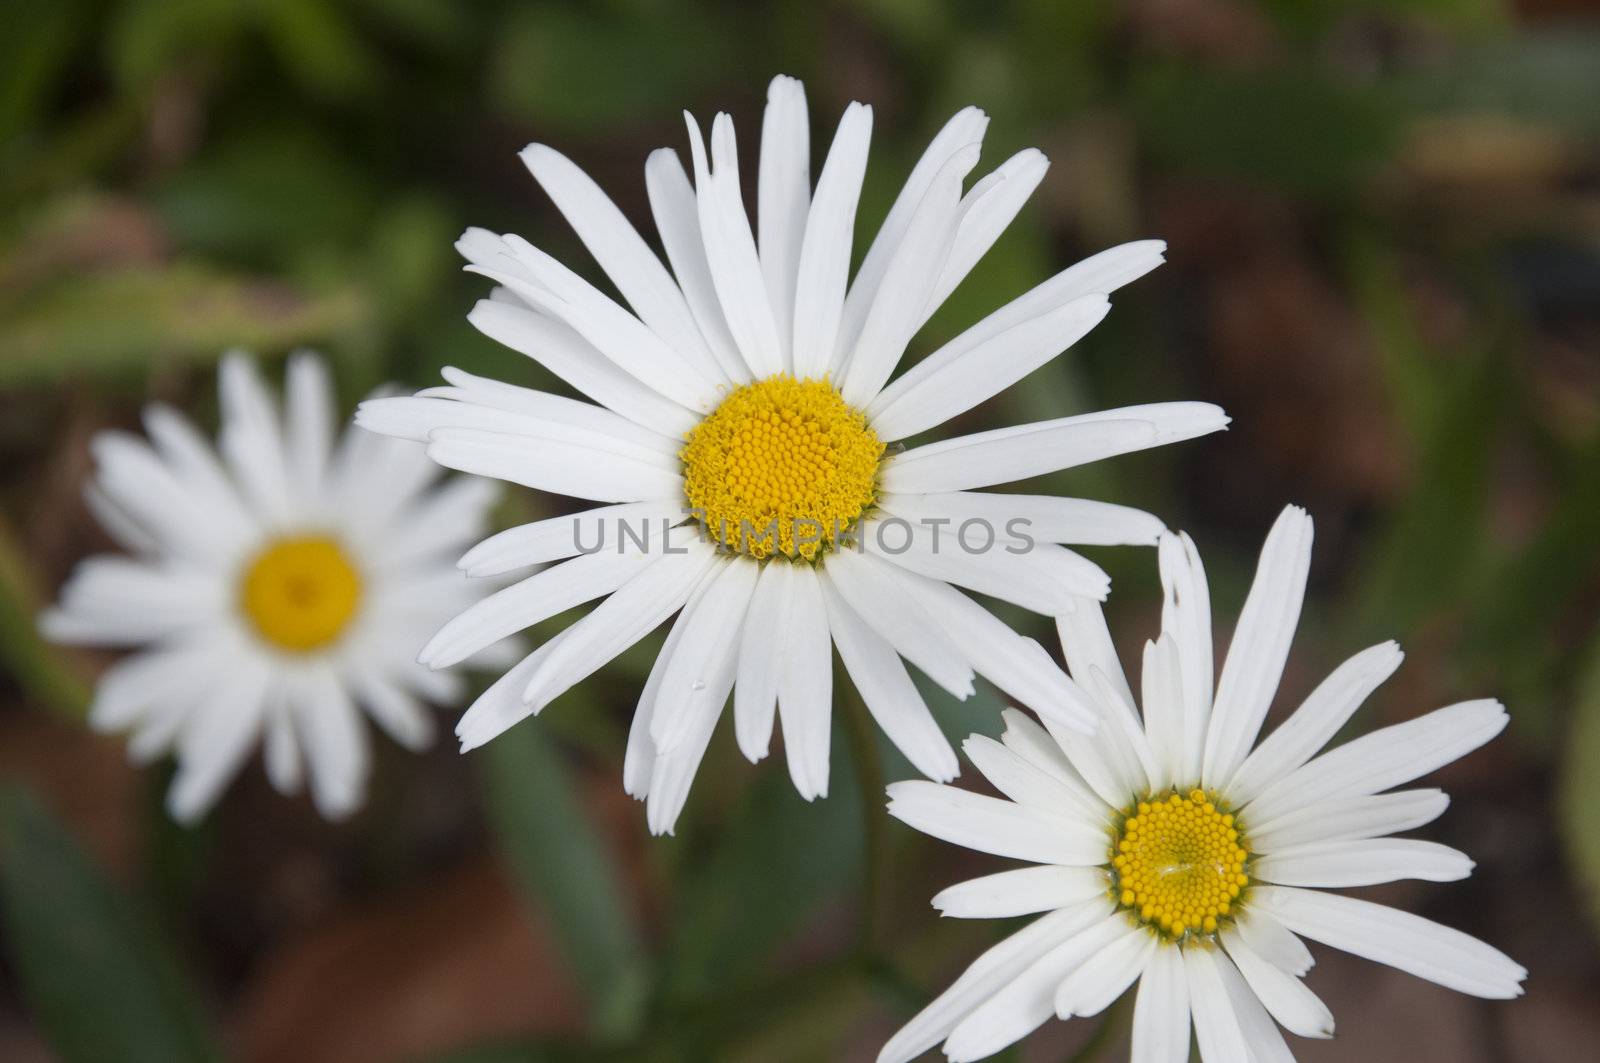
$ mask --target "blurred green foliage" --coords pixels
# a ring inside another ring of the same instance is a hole
[[[1404,698],[1361,714],[1362,726],[1485,692],[1505,698],[1516,724],[1499,783],[1478,781],[1481,810],[1513,790],[1564,834],[1522,847],[1500,883],[1558,879],[1600,919],[1600,642],[1596,638],[1600,525],[1600,202],[1600,27],[1490,0],[1134,3],[992,0],[483,2],[441,0],[65,0],[9,6],[0,40],[0,402],[24,429],[0,431],[0,651],[22,704],[79,712],[90,676],[34,638],[26,618],[87,535],[42,523],[52,484],[81,446],[81,422],[128,421],[150,393],[205,395],[211,359],[240,345],[272,357],[309,343],[335,358],[347,401],[384,379],[424,387],[444,364],[546,387],[538,367],[474,334],[463,317],[483,285],[459,274],[450,241],[467,224],[517,230],[598,280],[597,272],[514,158],[525,141],[547,139],[582,163],[646,229],[641,164],[652,147],[684,143],[680,111],[733,110],[752,164],[764,83],[779,70],[807,80],[818,158],[847,99],[870,99],[877,113],[860,233],[871,232],[928,135],[953,108],[976,101],[993,116],[987,160],[1037,142],[1055,163],[1036,200],[918,339],[916,355],[1087,251],[1136,236],[1168,236],[1173,265],[1118,296],[1118,309],[1081,348],[967,418],[972,427],[1185,396],[1223,402],[1237,420],[1229,436],[1049,478],[1047,488],[1148,507],[1201,540],[1222,630],[1242,597],[1262,531],[1285,500],[1311,505],[1321,538],[1297,659],[1311,676],[1368,642],[1395,635],[1413,651]],[[832,1056],[870,1007],[902,1015],[997,929],[938,926],[926,907],[938,849],[882,824],[876,779],[910,774],[897,754],[836,728],[832,797],[806,806],[774,762],[750,772],[719,734],[676,839],[650,842],[641,872],[596,823],[583,780],[617,782],[627,717],[650,655],[643,649],[472,758],[486,834],[555,933],[588,1012],[587,1033],[570,1040],[472,1050],[456,1059],[661,1058]],[[44,1036],[65,1059],[208,1058],[213,1051],[176,962],[35,801],[7,795],[0,860],[6,960]],[[1097,552],[1116,580],[1112,624],[1132,645],[1149,630],[1154,576],[1146,551]],[[928,692],[951,737],[997,729],[998,694],[986,689],[965,705]],[[272,939],[198,951],[216,1009],[233,1006],[211,976],[269,954]],[[160,881],[213,850],[172,845],[169,830],[145,839],[146,875]],[[1006,614],[1048,644],[1047,626]],[[405,836],[411,824],[350,828]],[[517,520],[547,502],[513,499]],[[1505,939],[1508,922],[1466,929]]]

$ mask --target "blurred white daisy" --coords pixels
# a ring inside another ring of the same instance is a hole
[[[1112,291],[1162,262],[1160,241],[1125,244],[1067,269],[983,319],[891,382],[907,344],[1014,217],[1047,168],[1038,150],[1023,150],[963,193],[963,181],[976,164],[987,118],[972,107],[951,118],[915,166],[855,275],[847,284],[856,211],[866,164],[872,109],[856,102],[846,109],[813,189],[806,102],[800,82],[781,76],[771,83],[762,132],[754,230],[743,207],[732,119],[717,115],[708,146],[689,117],[694,183],[672,149],[655,151],[646,164],[647,193],[671,272],[594,182],[551,147],[531,145],[521,157],[631,308],[632,313],[520,237],[470,229],[457,246],[474,270],[501,285],[469,315],[479,330],[535,359],[598,406],[447,370],[448,387],[362,405],[359,424],[428,443],[428,454],[454,468],[608,505],[500,533],[462,559],[470,575],[500,574],[560,560],[451,621],[425,649],[423,662],[442,667],[495,640],[597,597],[605,601],[519,665],[466,714],[457,730],[465,750],[482,744],[554,699],[680,610],[638,705],[625,763],[626,790],[648,800],[651,829],[670,831],[730,690],[739,747],[753,761],[766,755],[776,716],[794,783],[807,800],[827,793],[832,692],[830,638],[877,722],[920,771],[943,780],[958,773],[956,756],[916,692],[902,657],[960,699],[972,693],[975,672],[1064,726],[1090,726],[1090,706],[1040,645],[1017,635],[955,585],[1054,616],[1076,595],[1104,597],[1107,576],[1064,544],[1154,544],[1161,523],[1136,509],[1075,499],[971,491],[1219,430],[1228,420],[1215,405],[1186,402],[1134,407],[1002,429],[899,450],[891,446],[960,415],[1041,367],[1102,320]],[[1022,521],[1035,547],[1007,550],[1011,521]],[[661,525],[692,520],[669,537]]]
[[[941,1041],[951,1060],[982,1059],[1022,1038],[1050,1017],[1095,1016],[1137,981],[1131,1058],[1146,1063],[1186,1063],[1191,1025],[1206,1063],[1292,1059],[1278,1025],[1304,1037],[1331,1037],[1333,1016],[1301,980],[1313,962],[1302,936],[1483,998],[1520,996],[1525,968],[1475,938],[1397,909],[1324,891],[1408,879],[1450,881],[1465,878],[1474,865],[1464,854],[1434,842],[1389,836],[1433,821],[1449,803],[1437,788],[1387,792],[1462,756],[1499,734],[1507,714],[1493,699],[1460,703],[1371,733],[1316,755],[1403,658],[1392,641],[1367,649],[1340,666],[1262,743],[1255,742],[1281,676],[1302,603],[1313,535],[1309,516],[1290,506],[1269,535],[1214,693],[1209,595],[1202,564],[1188,536],[1163,534],[1158,552],[1165,599],[1160,637],[1143,650],[1142,722],[1097,604],[1089,601],[1059,624],[1070,668],[1104,709],[1105,723],[1093,737],[1072,733],[1011,710],[1000,742],[973,735],[964,749],[1004,799],[914,780],[889,786],[891,813],[922,832],[971,848],[1040,865],[986,876],[948,888],[932,901],[946,916],[995,918],[1049,912],[991,949],[885,1045],[879,1062],[910,1060]]]
[[[269,777],[280,792],[298,791],[306,774],[317,809],[332,819],[347,815],[362,801],[370,755],[358,705],[400,743],[415,750],[431,742],[434,722],[421,699],[450,703],[462,697],[462,680],[418,666],[414,654],[443,620],[482,597],[487,588],[463,578],[451,563],[464,546],[485,532],[497,485],[467,476],[436,487],[439,470],[416,445],[352,428],[334,443],[335,410],[326,367],[318,357],[303,353],[289,360],[284,418],[246,357],[231,354],[220,366],[221,459],[190,422],[171,408],[155,403],[143,413],[150,443],[122,431],[101,432],[91,443],[98,470],[85,495],[93,512],[129,555],[98,555],[81,562],[40,624],[48,636],[61,642],[140,649],[107,669],[95,692],[90,719],[97,729],[132,731],[130,753],[143,762],[173,750],[179,763],[167,805],[177,819],[190,822],[208,810],[261,738]]]

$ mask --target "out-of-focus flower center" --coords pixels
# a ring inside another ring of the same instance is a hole
[[[1227,919],[1250,881],[1247,866],[1251,857],[1234,816],[1221,807],[1202,789],[1158,794],[1128,810],[1113,843],[1112,864],[1117,902],[1142,922],[1177,940],[1190,933],[1215,933],[1220,922]]]
[[[874,501],[877,470],[885,448],[859,411],[848,404],[826,379],[798,379],[781,374],[734,390],[688,435],[682,452],[687,503],[713,539],[733,550],[758,558],[778,555],[810,561],[834,546]]]
[[[328,537],[313,536],[279,539],[269,544],[246,567],[240,589],[241,608],[258,634],[272,645],[290,652],[306,652],[327,646],[342,634],[359,606],[362,590],[361,576],[339,544]]]

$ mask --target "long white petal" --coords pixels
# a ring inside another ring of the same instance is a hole
[[[262,732],[263,714],[270,675],[263,661],[247,657],[228,670],[219,683],[193,713],[179,742],[179,768],[167,796],[167,809],[178,822],[192,823],[212,806],[242,765]]]
[[[879,394],[866,412],[874,431],[885,441],[897,441],[923,432],[971,409],[1034,372],[1090,332],[1110,311],[1110,303],[1103,295],[1091,295],[1020,322],[975,345],[962,344],[959,355],[933,363],[941,351],[924,360]]]
[[[1080,904],[1106,894],[1110,886],[1105,870],[1095,868],[1040,865],[1001,872],[966,881],[947,888],[934,896],[931,903],[943,916],[957,918],[1005,918],[1038,913]]]
[[[653,712],[650,734],[660,755],[670,751],[697,730],[696,725],[704,710],[704,701],[724,657],[734,654],[760,568],[748,559],[737,558],[725,563],[723,570],[695,606],[681,640],[662,677]]]
[[[1239,913],[1234,925],[1239,935],[1254,953],[1286,973],[1297,977],[1303,977],[1314,965],[1315,961],[1308,947],[1292,932],[1273,916],[1258,908],[1247,907]]]
[[[1163,633],[1156,641],[1145,644],[1141,685],[1146,735],[1157,769],[1157,777],[1152,780],[1156,789],[1182,785],[1184,780],[1184,698],[1181,670],[1176,642],[1169,634]]]
[[[480,747],[531,715],[534,711],[522,697],[529,678],[572,629],[568,628],[558,633],[510,668],[473,701],[456,725],[455,732],[460,742],[460,751],[464,753]]]
[[[839,369],[838,386],[847,403],[863,408],[879,393],[903,355],[910,340],[924,321],[932,291],[950,251],[959,221],[961,182],[978,160],[979,147],[973,144],[955,153],[942,165],[916,209],[876,293],[851,352]]]
[[[1462,852],[1435,842],[1406,838],[1371,839],[1309,842],[1259,857],[1251,874],[1260,881],[1282,885],[1330,888],[1346,888],[1380,884],[1408,878],[1442,882],[1462,880],[1470,875],[1475,863]]]
[[[1155,933],[1145,927],[1124,925],[1121,935],[1086,960],[1059,984],[1053,998],[1056,1016],[1066,1019],[1076,1016],[1094,1016],[1105,1010],[1140,976],[1158,947],[1164,947]]]
[[[1276,521],[1265,542],[1251,590],[1244,605],[1218,682],[1214,707],[1207,736],[1202,778],[1208,788],[1226,784],[1250,751],[1277,690],[1300,613],[1310,561],[1313,522],[1302,508],[1288,505]]]
[[[791,630],[786,633],[785,652],[779,667],[778,708],[789,770],[798,792],[807,801],[828,795],[832,697],[832,647],[822,589],[814,568],[806,566],[796,568],[790,614]]]
[[[822,583],[829,625],[841,659],[868,710],[890,741],[902,752],[916,769],[935,781],[947,782],[960,772],[956,755],[891,644],[876,632],[843,599],[831,581],[824,579]]]
[[[1102,906],[1087,903],[1050,912],[985,951],[943,992],[900,1029],[881,1049],[876,1063],[908,1063],[945,1038],[953,1028],[977,1006],[1024,971],[1040,957],[1104,916]]]
[[[1310,1038],[1328,1038],[1334,1035],[1334,1019],[1328,1008],[1304,983],[1300,978],[1265,958],[1255,951],[1236,927],[1228,926],[1221,931],[1221,941],[1251,991],[1277,1022],[1299,1036]]]
[[[1038,863],[1074,866],[1096,866],[1106,861],[1108,835],[1101,829],[1073,817],[922,780],[908,780],[889,784],[889,813],[916,829],[948,842],[995,855]]]
[[[1501,703],[1485,698],[1446,707],[1412,720],[1374,731],[1323,754],[1273,784],[1247,807],[1252,817],[1268,822],[1292,810],[1336,799],[1377,793],[1407,782],[1455,760],[1491,740],[1505,727],[1508,717]]]
[[[952,642],[941,623],[932,616],[908,593],[905,585],[910,576],[871,556],[841,550],[830,556],[821,574],[868,626],[889,642],[899,653],[929,676],[933,681],[959,699],[968,698],[974,690],[973,671],[964,653]]]
[[[1088,800],[1086,795],[1071,783],[1030,761],[1005,744],[981,735],[971,735],[963,743],[963,749],[972,763],[999,792],[1011,801],[1047,811],[1068,813],[1090,822],[1104,822],[1103,810]]]
[[[1508,999],[1522,995],[1526,969],[1492,946],[1463,933],[1409,913],[1359,899],[1314,890],[1262,885],[1252,890],[1250,903],[1276,916],[1289,930],[1332,947],[1393,967],[1470,995],[1494,999]]]
[[[1216,968],[1231,1003],[1242,1034],[1249,1047],[1252,1063],[1295,1063],[1294,1057],[1272,1017],[1226,953],[1214,952]]]
[[[473,578],[499,575],[518,569],[590,553],[615,552],[625,544],[643,549],[648,540],[664,534],[666,528],[676,524],[684,517],[682,498],[617,504],[515,526],[485,539],[461,557],[457,567]]]
[[[1228,961],[1206,946],[1190,946],[1182,950],[1184,974],[1189,993],[1191,1015],[1201,1058],[1208,1063],[1242,1063],[1251,1059],[1249,1047],[1218,966]]]
[[[650,248],[608,195],[582,170],[557,150],[542,144],[531,144],[519,154],[522,160],[641,321],[712,380],[722,376],[677,285]]]
[[[782,663],[794,624],[792,613],[796,566],[782,561],[772,561],[763,566],[752,597],[741,636],[734,700],[736,738],[741,751],[753,764],[768,755],[775,716]]]
[[[314,803],[323,816],[336,821],[352,813],[362,800],[370,767],[370,739],[347,690],[330,668],[318,667],[307,673],[296,692],[291,694],[296,730],[302,738],[310,774],[310,788]]]
[[[222,416],[217,445],[242,491],[260,517],[271,524],[280,526],[294,515],[295,507],[286,464],[282,428],[276,406],[253,363],[243,354],[231,353],[223,359],[219,372],[219,395]]]
[[[1301,706],[1250,753],[1238,770],[1223,788],[1234,805],[1247,804],[1278,778],[1301,766],[1331,739],[1375,689],[1396,671],[1404,657],[1397,644],[1391,641],[1363,650],[1339,666],[1308,696]]]
[[[1072,793],[1074,807],[1084,815],[1106,819],[1112,810],[1083,777],[1052,734],[1027,714],[1012,707],[1001,710],[1006,727],[1001,736],[1001,743],[1031,765],[1049,774]],[[1119,801],[1126,795],[1119,795]]]
[[[1175,948],[1158,948],[1141,976],[1134,1009],[1130,1063],[1188,1063],[1190,1056],[1190,1008],[1187,978],[1181,952]]]
[[[1002,542],[1026,549],[1037,543],[1089,545],[1155,545],[1164,526],[1159,518],[1143,511],[1117,504],[1054,496],[959,491],[924,494],[883,494],[878,500],[879,509],[897,517],[934,528],[946,528],[956,535],[971,521],[975,537],[985,524],[1003,533]]]
[[[794,373],[799,379],[821,377],[830,368],[844,305],[857,207],[866,169],[872,124],[871,106],[851,102],[841,118],[817,184],[806,221],[797,274],[794,305],[793,351]]]
[[[285,440],[288,471],[299,495],[304,498],[315,497],[325,474],[331,451],[331,439],[335,417],[333,387],[326,365],[320,357],[303,351],[290,356],[286,372],[285,403]]]
[[[1229,421],[1219,408],[1207,403],[1179,402],[1123,408],[973,434],[913,448],[885,461],[880,478],[884,490],[900,493],[951,491],[1007,483],[1221,430]]]
[[[1213,646],[1208,583],[1196,546],[1186,532],[1162,534],[1158,547],[1159,566],[1164,595],[1161,630],[1175,641],[1178,651],[1183,694],[1182,767],[1177,775],[1187,779],[1199,779],[1202,768],[1204,748],[1213,702]]]
[[[589,444],[548,439],[534,439],[497,432],[460,428],[444,428],[434,431],[426,453],[440,465],[553,493],[607,502],[635,501],[681,495],[682,475],[654,461],[608,451]]]
[[[706,254],[695,191],[675,150],[664,147],[649,154],[645,170],[648,195],[652,213],[665,250],[691,312],[723,376],[737,385],[750,382],[750,372],[734,341],[717,295]]]
[[[595,401],[634,422],[668,437],[680,438],[697,423],[698,418],[691,410],[660,394],[604,357],[590,342],[567,325],[528,307],[494,299],[479,300],[468,314],[468,321],[485,335],[525,355]]]
[[[950,158],[968,146],[981,144],[988,122],[987,116],[976,107],[967,107],[956,113],[932,140],[911,172],[868,249],[849,291],[840,324],[832,366],[839,369],[847,353],[853,350],[891,264],[895,258],[914,214],[941,169]]]
[[[356,699],[377,724],[394,740],[409,750],[420,751],[431,744],[434,734],[434,718],[422,702],[403,687],[374,670],[352,674],[351,682]]]
[[[1017,153],[971,188],[963,198],[960,224],[948,259],[930,297],[929,315],[943,303],[1011,223],[1043,178],[1049,164],[1048,159],[1036,148],[1027,148]]]
[[[1248,833],[1251,848],[1259,854],[1271,853],[1287,847],[1318,841],[1334,841],[1378,837],[1416,828],[1431,822],[1443,814],[1450,802],[1444,791],[1434,788],[1332,799],[1289,811],[1275,819],[1249,822]]]
[[[783,371],[784,367],[775,320],[762,276],[759,256],[742,199],[733,126],[730,116],[719,112],[712,124],[710,161],[698,123],[685,111],[685,120],[689,131],[700,222],[709,268],[728,327],[744,360],[757,380]]]
[[[1031,550],[1007,549],[992,528],[974,534],[968,546],[957,540],[957,534],[918,526],[893,517],[863,521],[856,530],[864,549],[906,570],[939,581],[952,583],[1046,616],[1054,616],[1072,609],[1076,597],[1102,598],[1109,593],[1109,577],[1094,562],[1055,544],[1035,544]]]
[[[770,82],[762,129],[758,182],[758,242],[760,263],[787,368],[793,370],[792,345],[795,289],[810,200],[810,130],[803,85],[795,78],[779,75]]]

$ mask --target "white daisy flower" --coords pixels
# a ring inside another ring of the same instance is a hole
[[[457,245],[470,267],[501,285],[469,315],[479,330],[536,360],[598,405],[447,371],[448,388],[364,404],[357,420],[372,429],[423,441],[442,465],[603,504],[601,508],[512,529],[483,542],[461,561],[471,575],[499,574],[555,562],[451,621],[423,651],[424,663],[444,667],[488,643],[598,597],[605,601],[519,665],[467,712],[456,732],[469,750],[529,716],[682,609],[640,699],[625,764],[626,790],[647,801],[651,829],[670,832],[730,690],[739,747],[752,761],[766,756],[776,716],[796,788],[809,800],[828,792],[832,641],[873,716],[919,771],[943,780],[958,773],[956,757],[915,690],[902,657],[960,699],[972,693],[974,673],[1065,726],[1092,726],[1090,704],[1037,643],[1018,636],[955,585],[1055,616],[1074,595],[1105,596],[1105,573],[1061,544],[1155,544],[1161,522],[1130,508],[1074,499],[973,491],[1219,430],[1228,420],[1215,405],[1181,402],[1119,409],[964,436],[902,450],[897,444],[961,414],[1036,370],[1091,329],[1108,312],[1107,294],[1160,264],[1161,241],[1125,244],[1069,268],[993,313],[890,382],[910,340],[1016,215],[1047,167],[1038,150],[1024,150],[963,192],[988,120],[975,107],[958,112],[928,146],[848,285],[856,208],[866,164],[872,109],[856,102],[846,109],[813,189],[806,102],[800,82],[779,76],[770,87],[762,134],[754,231],[743,207],[732,119],[718,114],[707,146],[691,116],[692,183],[674,150],[653,152],[645,168],[648,196],[671,271],[591,179],[551,147],[531,145],[521,157],[631,308],[632,313],[520,237],[470,229]],[[1007,550],[1010,521],[1022,521],[1035,547]]]
[[[1207,1063],[1293,1059],[1277,1026],[1304,1037],[1331,1037],[1334,1018],[1301,979],[1313,963],[1302,936],[1486,999],[1518,997],[1527,971],[1499,951],[1465,934],[1396,909],[1324,891],[1409,879],[1459,881],[1474,867],[1464,854],[1434,842],[1389,836],[1433,821],[1449,803],[1437,788],[1390,791],[1472,751],[1499,733],[1508,717],[1496,700],[1469,701],[1376,731],[1316,755],[1403,658],[1392,641],[1364,650],[1339,667],[1258,746],[1257,736],[1279,682],[1302,603],[1313,530],[1305,511],[1289,506],[1270,532],[1215,690],[1208,590],[1201,562],[1188,535],[1163,534],[1158,552],[1165,599],[1160,637],[1143,650],[1142,722],[1097,604],[1091,601],[1058,623],[1071,671],[1103,707],[1105,725],[1089,737],[1008,710],[1001,741],[971,736],[964,750],[1004,799],[917,780],[890,785],[890,812],[918,830],[953,843],[1038,865],[966,881],[937,894],[932,903],[946,916],[995,918],[1048,913],[988,951],[884,1046],[879,1062],[910,1060],[940,1042],[951,1060],[978,1060],[1016,1042],[1049,1018],[1097,1015],[1138,981],[1131,1057],[1141,1063],[1186,1063],[1191,1026]]]
[[[169,407],[154,403],[143,412],[150,443],[123,431],[102,432],[91,443],[98,468],[85,498],[104,527],[132,556],[98,555],[81,562],[40,624],[46,635],[61,642],[141,649],[107,669],[94,695],[90,720],[100,730],[131,730],[130,752],[140,762],[175,750],[179,766],[167,800],[172,816],[191,822],[212,806],[260,738],[264,741],[267,773],[280,792],[296,792],[307,773],[315,805],[329,819],[347,815],[362,801],[369,760],[368,740],[358,705],[400,744],[416,750],[431,742],[434,722],[420,699],[451,703],[463,695],[461,678],[418,666],[414,654],[443,620],[481,598],[485,590],[456,571],[451,562],[465,545],[484,532],[498,485],[468,476],[434,487],[440,469],[417,446],[352,428],[335,443],[333,396],[325,364],[304,353],[288,365],[286,414],[281,422],[274,402],[245,356],[229,355],[220,366],[221,459],[189,421]]]

